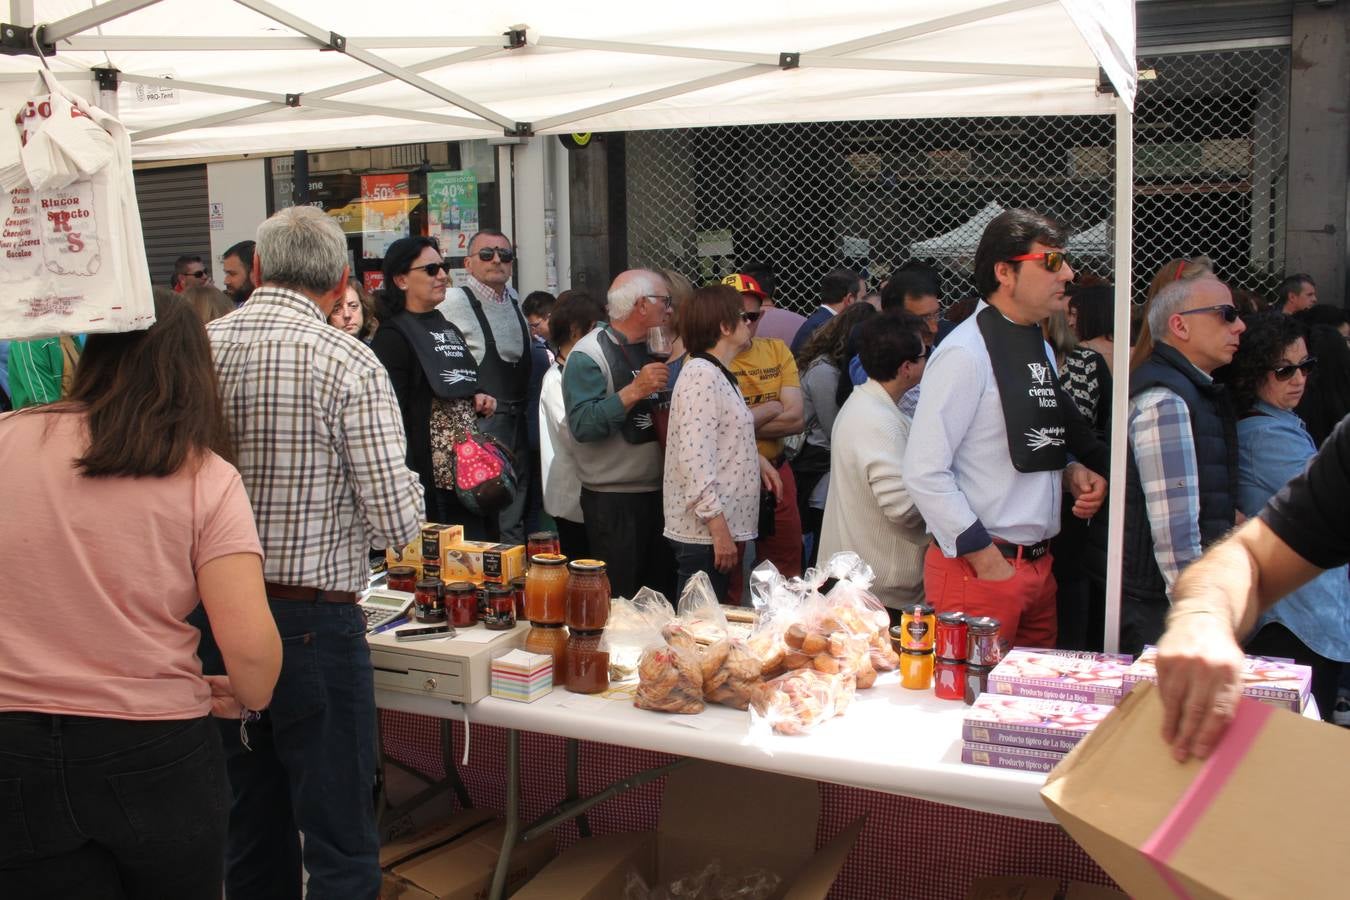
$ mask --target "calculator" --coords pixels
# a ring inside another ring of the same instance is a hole
[[[413,603],[413,595],[410,593],[385,589],[375,589],[359,602],[366,619],[366,629],[368,633],[374,629],[404,615]]]

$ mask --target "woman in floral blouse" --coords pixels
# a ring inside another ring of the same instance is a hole
[[[678,565],[678,595],[695,572],[707,573],[719,597],[725,597],[728,586],[727,574],[737,564],[737,544],[757,538],[760,484],[778,496],[782,484],[772,465],[757,452],[752,416],[727,365],[751,340],[739,293],[723,284],[698,289],[678,310],[677,327],[688,354],[672,396],[665,459],[663,497],[666,537],[672,544]]]

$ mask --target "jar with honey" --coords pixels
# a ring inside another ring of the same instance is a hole
[[[546,655],[552,657],[554,687],[566,686],[566,652],[568,641],[568,631],[560,624],[547,624],[533,623],[524,640],[524,649],[531,653]]]
[[[602,635],[598,633],[580,633],[572,632],[567,640],[565,665],[566,669],[565,688],[571,692],[591,694],[605,691],[609,685],[609,652],[600,648]]]
[[[530,569],[526,576],[525,591],[525,616],[532,624],[563,624],[566,618],[566,603],[569,574],[566,567],[567,558],[560,554],[536,554],[532,560]]]
[[[569,575],[566,593],[566,625],[574,631],[591,632],[600,631],[606,626],[609,614],[611,589],[604,562],[597,560],[575,560],[568,564]]]

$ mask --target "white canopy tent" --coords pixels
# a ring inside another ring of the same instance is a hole
[[[722,2],[695,0],[674,4],[509,0],[466,8],[396,0],[376,4],[327,0],[10,0],[0,43],[13,55],[0,57],[0,103],[13,105],[28,96],[40,48],[58,76],[92,91],[91,70],[115,68],[120,90],[100,95],[132,131],[134,158],[152,160],[541,134],[780,122],[963,116],[1100,114],[1116,116],[1117,334],[1128,334],[1132,168],[1131,112],[1136,85],[1133,0],[904,0],[883,5],[872,0]],[[1114,644],[1118,618],[1119,556],[1108,573],[1107,643]],[[1113,444],[1112,498],[1123,496],[1124,430],[1117,428]],[[1115,380],[1115,422],[1125,422],[1125,379]],[[1112,546],[1118,546],[1124,506],[1111,503]],[[1129,343],[1118,341],[1115,364],[1123,372]]]
[[[931,259],[939,261],[952,268],[968,273],[972,272],[974,256],[981,236],[990,222],[1005,210],[1003,206],[991,201],[974,214],[965,222],[942,234],[912,243],[909,247],[910,256],[916,259]],[[1109,254],[1110,221],[1104,220],[1094,225],[1072,233],[1066,247],[1071,256],[1082,258],[1106,258]]]

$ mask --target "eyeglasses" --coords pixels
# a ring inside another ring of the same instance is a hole
[[[762,315],[762,311],[743,311],[739,313],[741,321],[742,321],[748,324],[756,323]]]
[[[1270,370],[1278,381],[1289,381],[1297,371],[1302,371],[1305,376],[1309,375],[1316,369],[1318,360],[1316,356],[1309,356],[1299,363],[1274,367]]]
[[[450,268],[449,264],[442,262],[440,263],[430,263],[423,265],[413,267],[409,270],[416,270],[424,272],[428,276],[434,278],[442,271],[448,275]]]
[[[199,270],[197,271],[190,271],[182,273],[184,277],[205,278],[209,275],[205,270]]]
[[[653,294],[651,295],[644,295],[644,299],[655,300],[662,302],[667,309],[672,307],[673,300],[671,295],[663,295]]]
[[[1058,272],[1067,261],[1067,254],[1063,251],[1046,251],[1042,252],[1023,254],[1009,258],[1006,262],[1018,262],[1036,260],[1041,260],[1046,270],[1050,272]]]
[[[515,256],[514,251],[509,248],[492,247],[479,249],[476,253],[477,257],[480,261],[487,262],[492,261],[494,255],[503,263],[508,264],[513,262]]]
[[[1176,314],[1183,316],[1209,312],[1217,313],[1222,319],[1224,323],[1231,324],[1235,322],[1240,318],[1240,314],[1237,308],[1231,304],[1221,304],[1219,305],[1211,306],[1182,311]]]

